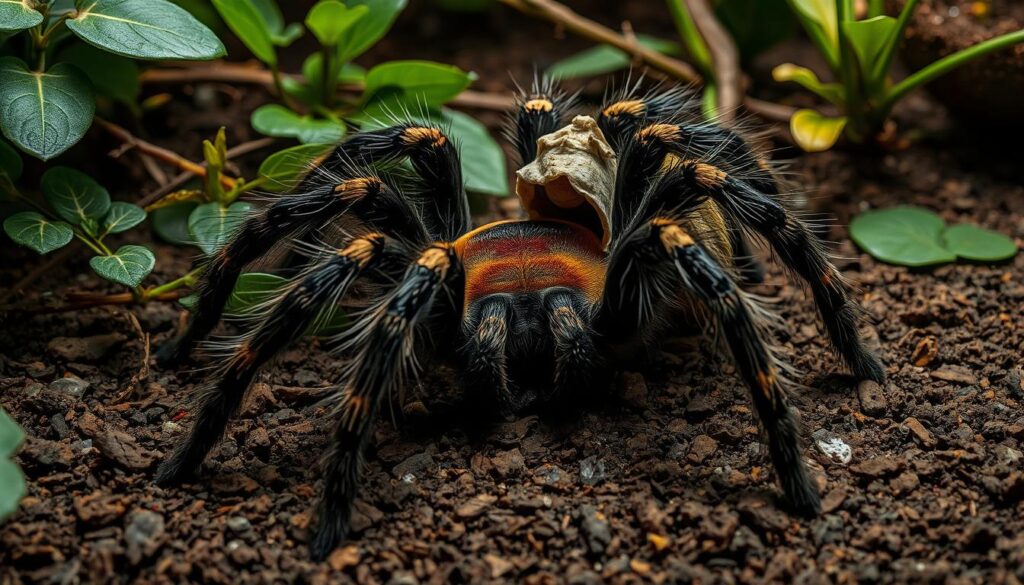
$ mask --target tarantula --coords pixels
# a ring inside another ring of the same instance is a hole
[[[480,407],[515,413],[538,401],[564,408],[594,392],[604,370],[682,324],[708,325],[723,339],[752,398],[782,491],[794,511],[810,517],[820,512],[820,501],[802,458],[797,422],[787,400],[784,365],[770,344],[765,312],[740,288],[739,261],[747,255],[745,237],[762,239],[789,270],[807,282],[833,347],[857,378],[882,382],[884,369],[857,332],[862,312],[816,235],[781,202],[778,178],[764,156],[736,131],[693,118],[693,100],[685,91],[623,92],[601,109],[596,120],[582,115],[566,122],[574,100],[546,83],[534,84],[530,93],[521,92],[508,129],[521,160],[532,164],[520,171],[516,188],[530,219],[497,221],[472,229],[457,148],[440,127],[410,123],[357,134],[339,145],[298,192],[282,197],[247,219],[228,243],[208,262],[188,329],[160,352],[164,363],[182,359],[214,328],[243,266],[267,254],[276,243],[330,226],[344,234],[343,244],[320,255],[284,289],[251,331],[232,343],[230,354],[200,393],[192,431],[159,470],[158,482],[173,483],[195,472],[222,433],[260,367],[340,305],[361,305],[352,326],[336,338],[336,351],[350,360],[338,390],[336,421],[326,456],[312,556],[322,559],[347,535],[364,452],[383,398],[396,393],[430,354],[456,362],[468,394]]]

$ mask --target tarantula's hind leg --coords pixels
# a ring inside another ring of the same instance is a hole
[[[554,393],[550,398],[556,402],[569,401],[591,391],[592,385],[600,379],[598,371],[600,365],[599,354],[594,342],[592,332],[580,315],[590,310],[582,302],[575,302],[573,296],[566,292],[557,292],[546,295],[545,302],[550,330],[554,341]]]
[[[511,301],[505,297],[495,297],[481,302],[479,307],[474,307],[467,318],[468,334],[469,341],[462,351],[464,364],[463,371],[463,385],[465,389],[467,402],[482,409],[497,408],[501,415],[509,415],[516,412],[518,406],[510,389],[507,359],[508,331],[508,320],[511,313]]]
[[[264,363],[302,336],[322,313],[343,296],[362,271],[382,257],[387,240],[382,234],[370,234],[356,239],[335,255],[314,268],[286,292],[270,313],[255,330],[244,338],[209,386],[202,391],[195,409],[195,420],[187,438],[159,468],[156,482],[165,484],[180,481],[194,472],[223,433],[229,419],[238,408],[254,377]]]

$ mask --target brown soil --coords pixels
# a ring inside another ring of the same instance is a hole
[[[812,306],[799,287],[774,267],[760,292],[779,298],[776,308],[787,324],[780,340],[806,388],[796,399],[806,429],[809,459],[821,486],[826,511],[817,520],[801,521],[783,512],[743,387],[726,361],[712,359],[691,340],[673,341],[650,369],[618,375],[619,398],[565,421],[529,416],[480,431],[428,410],[437,401],[416,399],[393,408],[398,427],[382,421],[374,435],[352,539],[325,563],[312,563],[306,553],[310,506],[318,486],[317,459],[325,446],[323,388],[339,377],[339,366],[311,339],[288,351],[264,374],[197,483],[165,490],[150,483],[155,466],[191,421],[185,402],[203,372],[152,370],[133,392],[126,393],[143,364],[144,346],[121,307],[43,316],[6,315],[0,334],[0,401],[30,436],[18,459],[28,477],[29,493],[17,515],[0,528],[0,582],[415,583],[477,582],[578,583],[1018,583],[1024,579],[1024,370],[1024,254],[1001,266],[957,265],[919,272],[880,264],[853,248],[842,226],[860,210],[903,203],[928,206],[952,221],[978,223],[1024,241],[1024,197],[1018,161],[999,159],[980,145],[955,136],[885,155],[839,152],[796,158],[793,176],[815,206],[839,218],[826,235],[837,244],[841,270],[858,285],[891,380],[883,389],[854,388],[827,348]],[[477,24],[480,34],[442,42],[429,35],[382,46],[381,53],[448,59],[480,73],[483,89],[506,88],[505,72],[528,73],[533,59],[553,60],[582,44],[551,42],[550,27],[503,13],[500,25]],[[37,304],[68,289],[105,290],[80,253],[49,272],[24,297]],[[179,309],[168,303],[130,309],[158,344],[178,323]],[[41,262],[29,252],[6,245],[0,281],[7,288]],[[190,251],[160,245],[155,282],[181,273],[191,261]],[[899,112],[908,121],[943,119],[937,107],[915,98]],[[218,118],[234,115],[240,130],[259,95],[248,91]],[[852,448],[846,464],[828,457],[815,443],[835,437]],[[420,390],[432,396],[450,388],[444,371],[429,374]],[[164,142],[183,144],[204,127],[194,124]],[[75,376],[90,386],[79,395],[64,377]],[[170,128],[186,123],[183,112],[169,116]],[[114,198],[136,198],[137,190],[123,187]]]

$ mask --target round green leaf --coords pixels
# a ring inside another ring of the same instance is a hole
[[[561,79],[567,79],[600,75],[624,69],[630,66],[632,59],[628,54],[614,47],[607,45],[600,45],[572,55],[553,64],[546,72],[550,77]],[[681,52],[680,46],[673,42],[644,35],[637,35],[637,40],[640,45],[664,54],[677,55]]]
[[[838,140],[847,121],[847,117],[830,118],[822,115],[816,111],[808,109],[802,109],[793,114],[790,121],[790,129],[794,139],[801,148],[808,152],[820,152],[830,149]]]
[[[191,235],[188,225],[189,216],[198,205],[192,201],[163,207],[155,210],[151,213],[151,221],[154,231],[162,238],[171,243],[181,245],[191,245],[195,243]]]
[[[185,10],[165,0],[91,0],[82,4],[74,17],[66,21],[67,27],[86,42],[111,52],[130,57],[145,59],[180,60],[207,60],[225,56],[225,48],[216,35]],[[239,5],[248,2],[234,2]]]
[[[1018,250],[1014,242],[1003,234],[968,224],[961,224],[948,227],[941,236],[946,248],[956,256],[970,260],[985,262],[995,262],[1004,260],[1014,257]]]
[[[854,218],[850,225],[850,234],[855,243],[877,259],[892,264],[911,266],[923,266],[954,262],[957,257],[943,246],[939,238],[945,225],[941,217],[925,209],[903,206],[883,210],[866,212]]]
[[[235,202],[227,208],[222,207],[219,203],[208,203],[200,205],[190,214],[188,224],[190,232],[194,241],[203,251],[208,256],[214,254],[228,239],[234,231],[245,219],[252,206],[245,202]]]
[[[369,8],[369,13],[359,21],[359,26],[354,28],[338,43],[338,61],[347,62],[360,55],[377,42],[391,27],[398,15],[406,7],[407,0],[347,0],[346,5],[350,7],[365,6]]]
[[[36,212],[21,212],[8,217],[3,224],[4,230],[12,240],[17,243],[31,248],[40,254],[45,254],[69,244],[74,235],[73,229],[67,223],[60,221],[53,222]]]
[[[0,459],[13,456],[26,436],[20,427],[1,406],[0,408]]]
[[[138,66],[130,59],[84,44],[77,43],[60,52],[57,61],[72,63],[85,74],[98,94],[129,104],[134,103],[140,89]]]
[[[44,73],[30,71],[25,63],[14,57],[2,57],[0,61],[0,127],[6,137],[22,149],[39,158],[47,160],[62,153],[79,140],[91,124],[95,107],[92,89],[87,79],[74,65],[59,63]]]
[[[103,228],[105,233],[120,233],[128,230],[138,225],[144,221],[147,215],[144,209],[136,205],[130,203],[117,201],[112,203],[109,211],[103,221]]]
[[[23,161],[17,151],[4,141],[0,139],[0,181],[5,179],[12,184],[20,177],[23,170]]]
[[[349,29],[370,12],[366,5],[349,7],[337,0],[320,0],[309,12],[305,20],[306,27],[315,35],[322,45],[329,46],[334,46],[344,37]]]
[[[9,517],[16,511],[21,500],[26,493],[26,484],[19,467],[13,461],[0,457],[0,521]]]
[[[90,259],[90,265],[97,274],[110,281],[130,287],[139,286],[152,270],[155,264],[155,258],[152,252],[143,246],[133,245],[126,245],[121,247],[111,256],[96,256]]]
[[[301,116],[283,106],[276,104],[268,104],[258,108],[252,113],[251,122],[254,129],[267,136],[295,138],[304,143],[331,143],[340,141],[345,135],[345,126],[337,122],[326,120],[315,119],[308,116]]]
[[[58,166],[50,169],[41,177],[40,186],[48,202],[58,215],[74,225],[78,225],[87,219],[100,220],[106,215],[112,204],[108,191],[89,176],[70,168]]]
[[[390,96],[397,90],[403,95],[402,103],[411,106],[435,106],[443,104],[456,96],[469,86],[476,77],[474,73],[467,73],[457,67],[434,62],[410,60],[406,61],[391,61],[372,68],[365,77],[364,102],[368,102],[383,93]],[[391,90],[384,93],[385,88]]]
[[[283,286],[287,284],[288,280],[280,276],[266,273],[243,273],[239,278],[234,289],[225,306],[225,313],[232,315],[240,315],[251,311],[261,304],[277,296]]]
[[[271,24],[267,20],[270,14],[264,15],[257,6],[248,1],[230,0],[213,0],[214,5],[231,30],[259,60],[272,65],[277,63],[276,51],[271,36]]]
[[[0,31],[17,31],[33,27],[41,23],[43,19],[43,15],[29,6],[28,0],[0,0]]]
[[[265,179],[264,189],[271,192],[286,192],[295,188],[309,173],[316,162],[326,155],[334,148],[334,144],[305,144],[292,147],[275,153],[269,156],[261,165],[258,172],[260,177]]]

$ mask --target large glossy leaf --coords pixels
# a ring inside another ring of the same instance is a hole
[[[61,51],[57,58],[58,62],[68,62],[79,68],[87,77],[98,94],[129,104],[134,103],[140,89],[139,70],[135,62],[128,58],[108,52],[86,44],[77,43]]]
[[[328,120],[316,119],[309,116],[301,116],[290,110],[278,104],[268,104],[258,108],[252,113],[251,122],[254,129],[263,134],[269,136],[295,138],[304,143],[330,143],[340,141],[344,136],[347,128],[341,123]]]
[[[151,214],[151,224],[158,235],[165,240],[171,243],[181,245],[191,245],[195,243],[189,230],[188,221],[191,214],[199,204],[192,202],[184,202],[153,210]]]
[[[87,175],[71,168],[58,166],[50,169],[41,177],[40,186],[49,204],[60,217],[75,225],[79,225],[90,219],[98,222],[106,215],[111,205],[110,195],[107,190]]]
[[[779,82],[793,82],[798,84],[836,105],[841,105],[845,103],[842,85],[837,83],[824,83],[820,82],[814,72],[807,68],[788,63],[784,63],[775,67],[772,71],[773,78]]]
[[[155,264],[155,257],[149,249],[138,245],[126,245],[117,249],[112,256],[96,256],[90,259],[90,265],[97,274],[110,281],[131,287],[139,286],[145,277],[149,275]]]
[[[73,237],[73,230],[70,225],[62,221],[51,221],[39,213],[30,211],[15,214],[7,218],[3,224],[4,230],[12,240],[19,244],[26,246],[41,254],[45,254],[62,247],[69,243]]]
[[[43,21],[43,17],[41,13],[30,7],[28,0],[0,0],[0,31],[16,31],[30,28],[37,25]]]
[[[898,42],[902,40],[892,34],[897,27],[897,20],[888,16],[878,16],[867,20],[857,21],[847,21],[842,23],[843,32],[857,57],[862,76],[870,82],[878,81],[871,78],[876,62],[889,42]]]
[[[78,36],[89,43],[111,52],[130,57],[145,59],[178,60],[206,60],[220,57],[225,54],[225,48],[216,35],[185,10],[165,0],[78,0],[77,5],[79,9],[75,17],[66,21],[67,27]]]
[[[847,117],[830,118],[822,115],[816,111],[808,109],[804,109],[796,112],[791,118],[790,129],[794,139],[801,148],[808,152],[818,152],[828,150],[837,142],[847,121]]]
[[[286,149],[270,155],[261,165],[258,172],[260,177],[266,179],[261,188],[267,191],[274,192],[285,192],[293,189],[309,174],[315,163],[326,155],[334,148],[335,144],[305,144]]]
[[[955,261],[956,256],[942,245],[940,235],[944,228],[944,221],[936,214],[924,209],[905,206],[901,206],[888,209],[866,212],[854,218],[850,225],[850,237],[863,249],[875,258],[888,263],[909,266],[925,266]]]
[[[837,0],[791,0],[795,6],[806,18],[815,23],[821,28],[832,47],[838,47],[838,13],[836,3]]]
[[[142,223],[146,218],[146,212],[143,208],[131,203],[118,201],[111,204],[109,211],[103,220],[103,229],[105,233],[120,233],[128,230]]]
[[[614,47],[607,45],[599,45],[561,60],[557,62],[547,69],[546,74],[554,78],[566,79],[595,76],[621,70],[630,66],[632,59],[628,54]],[[665,54],[678,55],[682,49],[677,43],[644,35],[636,35],[638,43],[648,48]]]
[[[13,514],[26,491],[26,487],[23,475],[18,467],[11,459],[17,451],[25,436],[23,431],[1,406],[0,409],[0,522]]]
[[[360,19],[359,26],[354,28],[338,45],[338,56],[340,61],[345,62],[349,61],[360,55],[377,42],[391,27],[400,12],[405,8],[407,0],[347,0],[346,5],[352,7],[364,5],[369,9],[369,13],[364,17]]]
[[[212,255],[226,242],[231,235],[245,219],[252,206],[246,202],[236,202],[225,208],[218,203],[208,203],[200,205],[190,213],[188,224],[190,232],[194,241],[203,251],[207,255]]]
[[[308,13],[305,22],[306,26],[324,46],[334,46],[347,35],[349,30],[371,11],[367,6],[357,6],[349,7],[338,0],[321,0]]]
[[[1006,260],[1016,255],[1018,251],[1017,247],[1012,240],[1003,234],[968,224],[960,224],[946,228],[942,234],[942,240],[946,248],[952,253],[961,258],[982,262],[996,262]]]
[[[60,63],[43,73],[30,71],[25,63],[14,57],[2,57],[0,61],[0,127],[7,138],[23,150],[45,161],[62,153],[79,140],[91,124],[95,107],[92,89],[86,77],[73,65]]]
[[[391,61],[372,68],[366,75],[365,82],[364,99],[367,103],[374,99],[390,102],[391,97],[398,97],[401,104],[414,109],[422,105],[429,107],[443,104],[456,96],[469,86],[476,77],[474,73],[467,73],[457,67],[434,62],[409,60],[410,61]]]
[[[214,5],[230,29],[258,59],[269,64],[276,64],[277,58],[272,36],[272,27],[277,23],[269,23],[266,19],[276,17],[263,14],[253,2],[234,0],[213,0]]]

